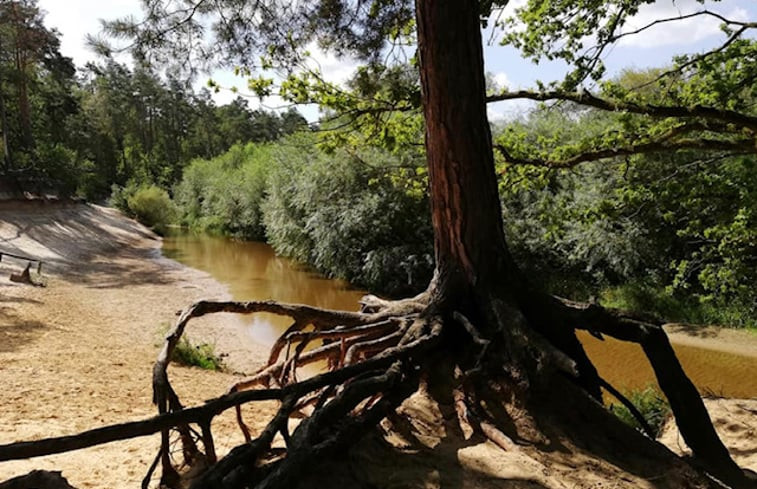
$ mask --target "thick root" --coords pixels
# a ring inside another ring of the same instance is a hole
[[[170,488],[186,485],[172,461],[169,447],[172,432],[178,433],[185,465],[195,465],[193,488],[290,487],[298,475],[377,425],[421,386],[449,408],[449,419],[454,419],[466,439],[477,435],[512,453],[528,446],[550,451],[559,446],[559,432],[581,440],[596,422],[615,433],[606,443],[623,445],[627,436],[635,451],[649,451],[662,460],[675,459],[669,451],[621,424],[597,402],[595,395],[581,385],[577,360],[531,326],[531,320],[515,306],[490,296],[475,310],[457,310],[427,303],[428,293],[406,301],[390,302],[375,298],[366,299],[363,313],[349,313],[271,302],[198,302],[183,313],[168,336],[153,369],[153,392],[160,416],[148,420],[109,427],[68,437],[0,446],[0,460],[56,453],[157,432],[162,434],[162,446],[142,486],[146,486],[159,460],[162,470],[161,483]],[[190,319],[214,312],[266,312],[289,316],[294,322],[275,344],[268,362],[256,374],[233,385],[226,394],[199,407],[185,409],[170,384],[167,369],[171,355]],[[675,411],[681,430],[707,472],[736,488],[751,487],[722,447],[708,418],[697,409],[698,395],[686,378],[659,326],[633,318],[617,317],[608,311],[559,302],[561,323],[641,343]],[[212,418],[233,407],[246,442],[217,461],[212,430]],[[256,400],[276,400],[281,404],[265,429],[254,437],[244,424],[239,406]],[[318,363],[324,372],[308,378],[303,369]],[[685,431],[703,427],[712,430],[688,435]],[[569,425],[563,430],[548,429],[552,423]],[[272,446],[277,435],[281,435],[285,446]],[[713,436],[718,444],[701,447]],[[292,418],[298,427],[289,433]],[[682,405],[690,409],[694,411],[681,414]]]
[[[287,443],[287,458],[292,458],[290,445],[298,439],[287,432],[289,417],[302,416],[304,408],[315,406],[312,412],[314,418],[323,410],[334,410],[347,391],[354,392],[354,385],[364,385],[366,375],[370,378],[387,374],[386,367],[414,372],[407,359],[414,351],[436,341],[441,334],[441,322],[418,319],[424,302],[420,297],[407,301],[390,302],[374,298],[370,307],[364,306],[364,312],[350,313],[272,302],[198,302],[185,311],[169,334],[153,370],[154,399],[161,414],[182,410],[181,405],[170,384],[167,369],[172,352],[190,320],[209,313],[224,312],[246,313],[265,312],[292,317],[293,323],[272,346],[268,362],[255,374],[232,385],[227,392],[228,397],[256,387],[272,387],[282,392],[291,388],[296,392],[283,398],[280,411],[263,434],[254,439],[242,416],[240,404],[235,406],[238,425],[248,445],[244,457],[248,465],[263,462],[269,455],[274,434],[281,433]],[[187,425],[177,426],[187,466],[197,460],[213,463],[216,458],[210,419],[204,419],[200,425],[202,435],[190,437]],[[176,487],[181,484],[169,455],[170,430],[163,430],[160,459],[163,470],[161,481],[166,487]],[[340,374],[339,379],[332,384],[312,383],[312,379],[299,381],[303,368],[326,362],[327,373]],[[387,393],[376,387],[341,415],[346,415],[362,403],[361,410],[373,412],[386,404]],[[238,478],[238,470],[225,468],[237,466],[226,458],[215,465],[202,480],[229,483],[228,477]],[[203,452],[196,447],[198,443],[203,444]]]

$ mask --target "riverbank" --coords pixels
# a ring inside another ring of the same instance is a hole
[[[206,274],[160,257],[160,239],[142,226],[111,209],[86,205],[0,202],[0,251],[43,259],[42,278],[47,287],[35,287],[9,282],[8,275],[21,270],[25,263],[5,257],[0,263],[0,403],[0,443],[70,434],[103,425],[145,418],[156,414],[152,404],[151,371],[164,333],[176,318],[176,313],[199,298],[228,299],[227,289]],[[65,454],[22,461],[0,463],[0,481],[38,468],[61,471],[76,488],[138,487],[160,444],[157,435]],[[198,341],[214,343],[233,371],[252,371],[266,359],[266,349],[247,340],[239,320],[227,314],[193,322],[187,334]],[[194,368],[172,367],[170,376],[184,403],[192,405],[222,393],[237,377],[231,374],[207,372]],[[217,439],[223,451],[240,442],[242,436],[235,433],[231,416],[219,418]]]
[[[757,333],[753,330],[694,325],[678,323],[669,323],[664,327],[672,343],[682,345],[709,349],[726,353],[751,357],[755,359],[755,366],[757,366]]]
[[[0,261],[0,403],[0,443],[63,435],[108,424],[145,418],[154,414],[151,398],[150,374],[164,330],[175,321],[176,312],[199,298],[228,299],[228,290],[206,274],[160,257],[160,238],[113,210],[95,206],[53,204],[0,203],[0,251],[34,256],[43,260],[43,277],[48,287],[34,287],[8,282],[8,274],[21,270],[23,263],[11,260]],[[457,480],[460,487],[556,488],[569,487],[597,487],[599,481],[629,480],[612,487],[654,487],[654,482],[594,459],[579,451],[550,455],[539,462],[522,452],[503,452],[487,443],[468,443],[442,450],[433,445],[408,457],[392,457],[381,444],[369,442],[368,447],[350,459],[365,479],[381,482],[382,487],[439,487],[443,481]],[[137,488],[159,445],[157,435],[54,456],[0,463],[0,481],[36,469],[60,470],[76,488]],[[189,334],[198,341],[214,342],[218,351],[226,354],[231,370],[250,371],[266,357],[267,350],[250,342],[235,317],[221,315],[191,323]],[[724,411],[714,417],[739,462],[757,471],[757,463],[747,458],[755,452],[755,416],[757,401],[723,400]],[[183,401],[189,406],[222,393],[238,376],[171,366],[172,381]],[[220,455],[243,441],[229,412],[213,423]],[[274,414],[272,404],[255,405],[245,418],[255,431]],[[405,408],[433,428],[441,415],[431,407],[411,403]],[[731,407],[733,402],[745,407],[738,412]],[[429,441],[436,434],[427,432]]]

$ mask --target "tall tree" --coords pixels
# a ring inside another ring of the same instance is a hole
[[[12,59],[13,67],[12,78],[16,89],[18,100],[18,114],[23,143],[26,148],[31,148],[34,144],[34,138],[32,130],[32,121],[30,95],[30,84],[39,63],[56,43],[55,34],[43,26],[43,17],[36,4],[36,0],[14,0],[3,2],[0,6],[0,22],[7,26],[8,39],[4,43],[7,47],[7,55]]]
[[[668,468],[680,464],[673,455],[622,425],[597,403],[604,385],[574,334],[580,328],[641,344],[669,400],[683,435],[699,463],[717,478],[735,487],[752,487],[718,438],[697,391],[682,370],[658,320],[605,309],[595,304],[578,304],[547,295],[531,284],[509,254],[503,231],[486,105],[480,20],[498,3],[469,0],[417,0],[414,6],[402,1],[238,2],[187,2],[173,11],[174,2],[146,0],[149,16],[141,25],[123,21],[111,24],[112,31],[135,37],[142,56],[162,43],[175,51],[161,51],[163,60],[175,59],[204,32],[201,14],[216,14],[215,39],[221,41],[204,48],[199,55],[254,65],[261,53],[268,63],[298,64],[301,49],[314,41],[339,53],[352,53],[374,63],[381,59],[385,42],[408,34],[415,24],[425,129],[436,266],[434,278],[425,292],[408,300],[386,301],[370,296],[363,299],[363,312],[351,313],[267,302],[253,303],[199,302],[184,312],[168,338],[154,369],[155,400],[161,413],[174,413],[161,417],[163,484],[179,487],[179,476],[171,462],[168,423],[172,418],[183,440],[185,458],[190,464],[201,455],[187,423],[198,422],[207,470],[192,487],[293,487],[309,468],[339,459],[342,451],[421,386],[441,405],[457,413],[461,429],[473,430],[505,447],[511,439],[546,447],[568,438],[583,446],[608,446],[619,455],[615,463],[633,465],[621,454]],[[255,376],[234,386],[233,394],[196,411],[184,410],[169,382],[165,366],[189,319],[218,311],[254,313],[262,310],[293,317],[293,326],[274,344],[269,363]],[[246,399],[279,399],[280,408],[265,430],[254,440],[243,426],[248,441],[217,462],[210,423],[218,410],[240,404]],[[298,382],[297,368],[326,358],[330,372]],[[301,407],[315,403],[315,411],[290,434],[287,420]],[[275,435],[281,433],[286,444],[285,456],[271,446]],[[683,483],[672,471],[662,470],[669,486]],[[602,16],[602,2],[586,2],[596,16]],[[261,384],[271,388],[242,393],[235,391]],[[187,68],[193,69],[198,58],[182,58]],[[305,352],[307,344],[322,339],[323,345]],[[333,101],[333,87],[320,85]],[[299,78],[288,79],[290,92]],[[566,8],[573,2],[553,2]]]
[[[5,69],[0,62],[0,130],[2,133],[2,143],[4,170],[7,173],[13,169],[13,161],[9,143],[9,135],[10,127],[8,122],[4,89],[3,90]],[[0,33],[0,53],[3,53],[3,44],[4,42],[2,33]],[[2,59],[1,54],[0,59]]]
[[[25,190],[38,191],[73,191],[79,162],[74,148],[78,143],[68,130],[69,124],[80,109],[76,90],[75,69],[71,59],[60,54],[59,33],[44,27],[42,13],[37,6],[36,0],[9,0],[0,3],[0,116],[2,120],[5,172],[10,173]]]

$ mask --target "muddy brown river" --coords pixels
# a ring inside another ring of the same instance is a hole
[[[334,309],[357,310],[359,298],[366,292],[352,288],[344,281],[328,279],[313,273],[286,259],[276,256],[271,247],[263,243],[235,241],[229,239],[197,235],[178,235],[164,239],[163,251],[166,256],[186,265],[209,273],[218,281],[229,287],[229,291],[236,300],[274,300],[293,303],[299,303]],[[742,398],[757,397],[757,358],[702,348],[673,344],[675,349],[687,373],[702,392],[724,396]],[[654,382],[654,376],[640,348],[636,345],[608,339],[603,342],[588,335],[581,335],[580,338],[603,378],[622,390],[641,388]],[[270,315],[260,314],[245,318],[250,336],[260,343],[269,344],[290,324],[286,319]]]

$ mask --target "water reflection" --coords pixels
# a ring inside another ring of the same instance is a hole
[[[228,239],[197,235],[179,235],[164,239],[163,250],[165,255],[189,266],[208,272],[218,281],[228,286],[235,300],[264,300],[271,299],[284,302],[307,304],[325,308],[348,310],[357,310],[359,299],[365,292],[352,289],[343,281],[326,279],[309,272],[286,259],[276,256],[271,247],[263,243],[234,241]],[[685,369],[701,391],[731,397],[757,397],[757,359],[684,345],[673,345]],[[638,345],[616,341],[608,338],[603,343],[587,334],[579,336],[603,377],[621,390],[643,387],[654,381],[654,375]],[[258,343],[270,345],[289,324],[289,319],[267,314],[242,317],[252,338]]]
[[[273,300],[291,303],[300,303],[331,309],[358,310],[358,301],[364,292],[350,288],[344,281],[323,278],[306,270],[287,259],[276,256],[272,248],[265,243],[237,241],[224,238],[189,234],[181,234],[164,238],[163,255],[192,267],[210,273],[216,280],[228,286],[231,294],[235,300]],[[256,314],[252,316],[244,316],[243,320],[249,325],[248,331],[254,340],[265,345],[271,345],[282,330],[289,326],[289,319],[269,314]]]

